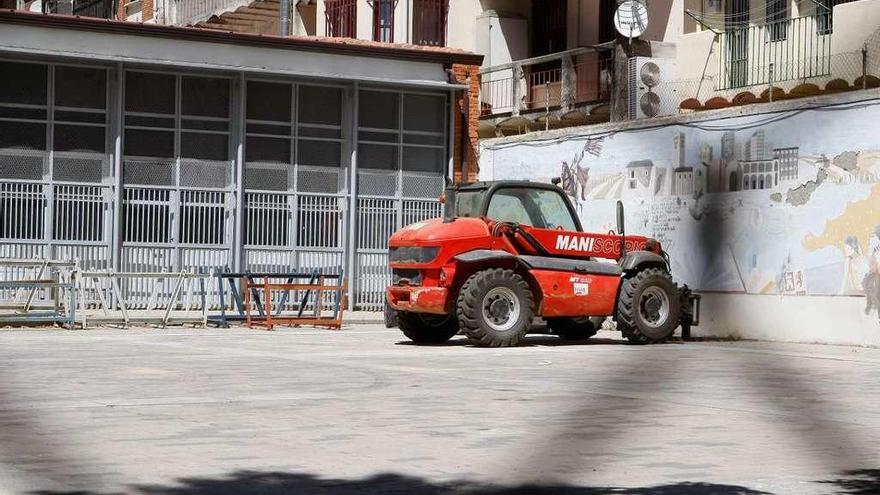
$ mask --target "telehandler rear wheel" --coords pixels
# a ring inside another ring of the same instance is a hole
[[[624,279],[621,285],[616,318],[618,328],[627,339],[634,343],[642,344],[662,342],[670,337],[678,325],[680,308],[678,291],[668,271],[658,268],[646,268]]]
[[[529,285],[520,275],[509,269],[494,268],[477,272],[467,279],[460,291],[457,302],[457,312],[459,325],[470,339],[481,345],[493,347],[517,346],[529,329],[534,313],[534,299]]]
[[[397,313],[397,323],[404,335],[417,344],[437,344],[445,342],[457,334],[459,329],[458,322],[455,315],[444,315],[424,314],[401,311]]]
[[[561,338],[568,341],[576,341],[588,339],[597,333],[599,328],[593,318],[587,317],[557,317],[555,318],[547,318],[548,327]],[[599,321],[600,326],[602,321]]]

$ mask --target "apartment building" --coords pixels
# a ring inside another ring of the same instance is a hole
[[[391,46],[379,43],[351,44],[332,39],[286,38],[28,12],[0,11],[0,75],[0,94],[0,218],[0,258],[79,260],[83,269],[144,272],[238,270],[343,273],[348,277],[350,302],[359,309],[381,309],[390,275],[387,266],[387,238],[399,227],[440,215],[439,195],[448,179],[459,180],[463,170],[474,178],[475,149],[461,107],[471,107],[466,92],[477,98],[477,88],[468,88],[466,73],[476,73],[482,57],[452,48]]]

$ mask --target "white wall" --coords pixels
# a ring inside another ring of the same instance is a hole
[[[614,228],[616,201],[624,201],[628,233],[655,236],[670,254],[673,277],[705,296],[699,334],[793,341],[877,345],[880,341],[880,145],[875,138],[880,129],[880,90],[870,90],[655,119],[575,128],[481,141],[480,180],[526,179],[546,182],[573,167],[589,177],[583,190],[568,191],[587,231],[604,232]],[[787,181],[768,181],[765,189],[750,190],[731,189],[728,175],[733,174],[733,186],[741,183],[747,141],[763,156],[778,148],[797,148],[798,177]],[[685,166],[707,171],[708,188],[698,187],[696,176],[692,187],[671,189],[672,170],[682,163],[677,143],[684,143]],[[628,163],[650,159],[655,173],[650,188],[627,188]],[[723,156],[724,144],[734,142],[732,158]]]

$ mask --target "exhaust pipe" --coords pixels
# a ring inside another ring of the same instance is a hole
[[[621,259],[625,256],[626,252],[625,239],[625,224],[624,207],[622,201],[618,200],[616,204],[616,209],[617,229],[621,239],[620,257]]]

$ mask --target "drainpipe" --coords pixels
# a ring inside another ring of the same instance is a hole
[[[466,87],[462,89],[462,109],[461,144],[461,162],[462,166],[461,179],[461,183],[467,183],[468,179],[469,167],[468,153],[469,145],[469,109],[470,85],[471,77],[469,71],[465,81]],[[446,69],[451,83],[456,83],[457,81],[451,68]]]
[[[467,183],[469,180],[469,160],[468,151],[470,147],[469,136],[469,104],[470,90],[470,76],[468,76],[466,80],[468,87],[462,90],[463,105],[462,112],[462,116],[463,120],[462,125],[462,180],[461,178],[462,183]]]
[[[290,32],[289,28],[290,12],[290,4],[291,0],[281,0],[280,5],[280,36],[284,37],[289,36]]]

